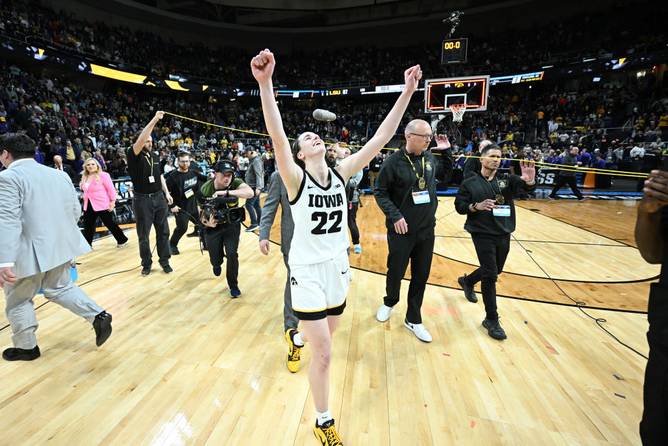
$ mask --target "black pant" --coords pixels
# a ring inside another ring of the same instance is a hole
[[[353,244],[356,245],[360,243],[360,233],[356,221],[356,216],[359,204],[360,203],[356,203],[350,202],[348,212],[348,226],[350,230],[351,235]]]
[[[510,234],[502,235],[477,234],[473,233],[472,238],[480,265],[474,272],[466,277],[466,284],[472,286],[481,281],[481,286],[487,319],[494,320],[498,320],[496,300],[496,283],[498,275],[502,272],[510,247]]]
[[[261,214],[260,199],[258,195],[253,198],[246,200],[245,206],[249,213],[250,218],[251,222],[249,223],[253,226],[259,224],[261,218]]]
[[[91,203],[89,201],[87,208],[84,212],[84,236],[88,243],[92,246],[92,243],[95,232],[97,219],[99,216],[103,223],[113,235],[119,245],[126,243],[128,239],[118,225],[114,222],[112,213],[108,210],[98,211],[94,211]]]
[[[431,228],[421,233],[397,234],[393,231],[388,231],[388,240],[389,254],[387,259],[386,292],[384,303],[387,307],[392,307],[398,303],[401,285],[409,260],[411,261],[411,279],[408,292],[408,305],[406,317],[407,322],[418,324],[422,322],[420,311],[424,295],[425,288],[430,272],[434,243],[434,230]]]
[[[165,266],[169,264],[170,253],[169,240],[169,229],[167,221],[168,209],[167,203],[163,191],[151,194],[134,194],[133,205],[136,221],[136,226],[139,242],[139,247],[142,264],[143,267],[150,267],[152,263],[152,257],[149,236],[151,225],[155,227],[157,246],[160,266]]]
[[[213,267],[218,267],[222,265],[225,256],[227,258],[226,277],[229,288],[238,287],[238,273],[239,267],[238,254],[238,250],[240,235],[240,223],[231,223],[214,228],[207,228],[204,235],[206,245],[209,253],[210,261]]]
[[[579,198],[583,197],[579,189],[578,189],[575,176],[564,176],[558,175],[556,183],[551,192],[549,196],[554,199],[559,189],[565,185],[569,185],[574,195]]]
[[[187,202],[185,209],[180,209],[178,213],[175,214],[175,220],[176,226],[170,239],[170,245],[176,247],[182,237],[187,231],[189,221],[192,221],[197,230],[199,223],[196,217],[197,213],[197,206],[194,198],[191,197]]]
[[[640,435],[644,446],[665,445],[668,438],[668,326],[668,285],[654,282],[651,286],[648,308],[649,329],[647,336],[649,347],[649,359],[647,363],[643,390],[644,404],[644,409],[640,426]]]

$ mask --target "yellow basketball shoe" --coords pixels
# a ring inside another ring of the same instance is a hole
[[[289,347],[287,359],[287,366],[288,370],[292,373],[298,372],[300,367],[300,352],[302,347],[295,345],[293,339],[294,335],[297,333],[297,329],[291,328],[285,332],[285,338],[287,342]]]
[[[314,429],[314,433],[316,437],[320,442],[324,446],[342,446],[343,444],[336,430],[335,425],[334,419],[332,419],[319,426],[316,421]]]

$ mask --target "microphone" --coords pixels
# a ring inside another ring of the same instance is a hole
[[[313,113],[313,118],[318,121],[323,121],[328,122],[336,120],[337,118],[336,114],[326,110],[320,109],[316,109]]]

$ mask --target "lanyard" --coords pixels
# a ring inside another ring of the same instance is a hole
[[[500,187],[499,187],[496,174],[495,174],[494,178],[490,181],[488,181],[483,175],[484,182],[491,188],[493,196],[494,195],[495,195],[495,199],[497,204],[502,205],[505,203],[505,199],[501,192]],[[496,182],[498,193],[497,192],[494,187],[495,182]]]
[[[144,155],[144,159],[145,159],[150,168],[150,171],[149,176],[152,176],[153,174],[154,166],[154,162],[151,154],[149,153],[148,155]]]
[[[424,190],[426,186],[426,182],[424,176],[425,172],[424,155],[422,155],[422,176],[419,175],[413,163],[407,154],[404,151],[404,155],[409,162],[409,163],[413,170],[418,180],[418,186],[420,190]]]

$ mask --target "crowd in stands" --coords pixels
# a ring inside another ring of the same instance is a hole
[[[1,0],[0,15],[0,34],[31,43],[46,43],[135,71],[162,76],[171,74],[214,81],[223,86],[242,86],[251,82],[248,72],[248,61],[252,55],[250,51],[231,47],[211,48],[200,44],[182,45],[154,34],[119,26],[111,27],[102,22],[85,22],[65,12],[56,12],[41,5],[39,1]],[[449,67],[449,75],[460,75],[485,73],[500,74],[576,58],[640,54],[657,46],[665,47],[666,33],[662,20],[668,11],[665,3],[645,2],[612,7],[599,14],[575,15],[567,19],[555,18],[551,23],[516,29],[489,27],[473,27],[470,37],[475,43],[475,50],[470,50],[468,63]],[[276,74],[279,83],[291,86],[319,86],[338,81],[367,83],[373,85],[397,82],[395,68],[421,63],[425,78],[443,76],[444,71],[440,61],[440,45],[432,43],[394,48],[363,47],[339,49],[324,49],[318,52],[281,54],[281,68]]]
[[[126,175],[125,151],[157,109],[165,110],[228,127],[224,129],[170,117],[155,131],[155,145],[161,152],[165,169],[170,170],[177,151],[188,150],[204,170],[221,157],[235,160],[242,171],[245,164],[244,154],[249,145],[261,149],[267,173],[273,171],[273,156],[269,139],[265,137],[233,131],[230,127],[263,134],[261,111],[253,98],[231,102],[225,100],[218,103],[202,98],[174,95],[152,95],[140,89],[132,91],[116,87],[103,91],[92,91],[56,78],[39,77],[14,65],[3,65],[0,71],[0,132],[23,130],[39,143],[36,160],[52,166],[57,154],[74,176],[81,172],[83,160],[94,156],[114,178]],[[479,139],[488,138],[499,142],[510,157],[529,157],[558,165],[560,154],[573,144],[583,148],[583,166],[643,170],[643,163],[637,161],[665,152],[668,135],[668,101],[666,94],[646,91],[647,78],[620,86],[585,86],[582,91],[561,93],[557,90],[531,94],[528,90],[500,89],[491,97],[488,113],[469,113],[455,135],[452,125],[441,127],[439,131],[450,133],[453,144],[452,154],[460,167],[463,155],[473,151]],[[372,102],[340,101],[328,105],[340,116],[334,123],[318,123],[309,119],[314,103],[291,101],[283,113],[287,135],[296,136],[306,123],[325,138],[360,145],[373,132],[387,110],[388,101],[378,98]],[[416,96],[405,118],[420,117],[430,119],[421,112],[422,100]],[[399,134],[392,146],[397,147],[400,142]]]
[[[269,139],[256,134],[265,132],[257,98],[248,97],[235,99],[179,94],[156,94],[140,87],[125,88],[127,84],[109,82],[105,88],[93,91],[77,84],[75,79],[63,77],[4,62],[0,66],[0,133],[22,130],[38,142],[37,160],[50,166],[61,162],[76,179],[86,158],[93,157],[115,178],[126,176],[125,151],[157,110],[164,110],[226,127],[207,126],[168,116],[154,132],[154,145],[161,153],[165,170],[173,169],[173,159],[178,151],[188,150],[203,170],[222,157],[236,161],[241,172],[247,163],[244,153],[250,145],[261,150],[267,174],[273,171],[273,156]],[[481,139],[491,139],[501,144],[509,158],[529,157],[558,165],[561,154],[573,144],[581,148],[582,165],[629,170],[647,170],[666,149],[668,138],[668,95],[663,84],[650,69],[642,77],[619,75],[614,82],[591,83],[591,79],[570,82],[567,90],[562,83],[537,83],[533,89],[515,85],[494,86],[487,113],[467,113],[462,126],[442,125],[439,130],[449,134],[453,145],[451,152],[458,168]],[[203,47],[186,47],[164,42],[155,35],[88,23],[42,7],[35,2],[2,1],[0,34],[32,36],[118,63],[149,64],[148,68],[172,72],[171,60],[203,69],[222,67],[230,73],[214,75],[226,80],[247,73],[249,57],[241,50],[209,50]],[[306,123],[326,139],[362,145],[381,122],[392,101],[379,94],[371,98],[334,98],[304,101],[281,97],[285,132],[295,138]],[[348,50],[357,60],[351,65],[345,55],[331,51],[318,55],[329,63],[311,64],[312,57],[295,53],[282,64],[282,75],[299,82],[320,77],[318,66],[326,66],[330,74],[346,76],[350,79],[397,82],[397,69],[410,61],[398,55],[423,54],[417,62],[430,67],[436,55],[427,49],[406,48],[399,50]],[[582,17],[568,23],[579,29],[562,46],[611,49],[602,43],[583,45],[592,26],[603,26],[598,19]],[[626,25],[640,41],[652,43],[661,38],[662,27],[653,30],[650,37],[631,20]],[[314,122],[310,116],[314,108],[330,108],[339,118],[333,123]],[[415,96],[404,119],[424,118],[422,98]],[[484,62],[493,69],[513,66],[521,61],[509,58]],[[540,48],[526,47],[522,59],[546,57]],[[500,35],[495,44],[523,39],[520,32]],[[485,44],[479,54],[498,55],[493,46]],[[569,33],[562,24],[546,39]],[[215,63],[224,52],[227,64]],[[390,146],[397,147],[401,141],[400,134]],[[534,41],[519,45],[540,45]]]

